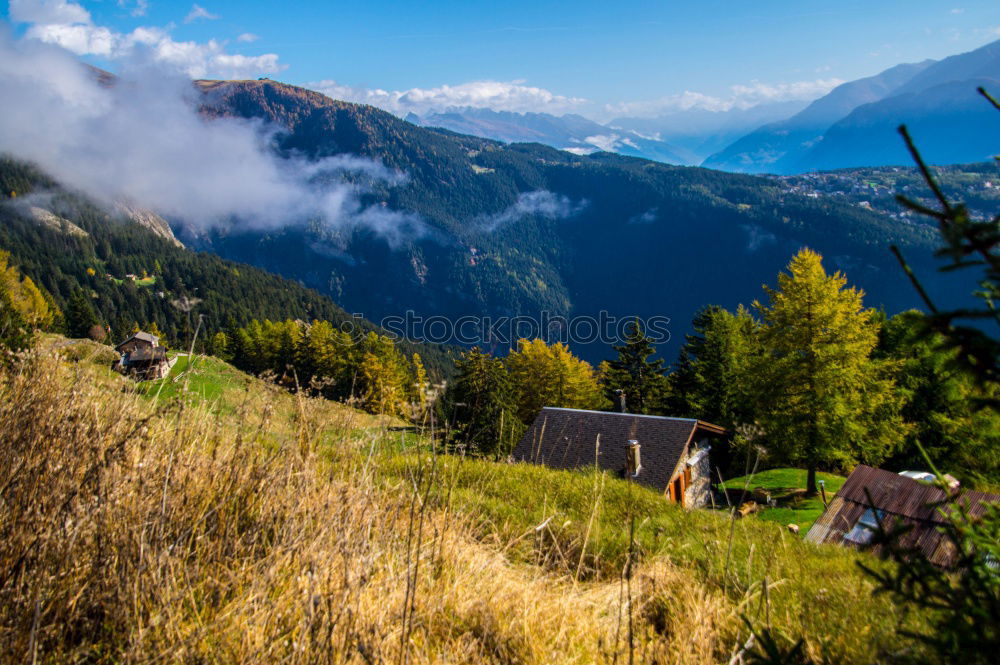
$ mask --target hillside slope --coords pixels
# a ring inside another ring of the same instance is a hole
[[[918,91],[896,95],[878,102],[861,106],[828,128],[820,140],[796,161],[792,171],[799,172],[866,166],[904,165],[909,163],[910,157],[904,145],[897,137],[894,130],[901,124],[906,124],[912,136],[918,141],[923,158],[930,164],[950,164],[983,161],[991,158],[1000,144],[1000,126],[995,109],[977,93],[978,86],[995,91],[1000,89],[1000,59],[993,78],[965,79],[943,83]]]
[[[876,597],[856,562],[879,563],[847,549],[810,545],[775,525],[665,504],[661,496],[616,478],[429,454],[425,438],[395,431],[394,425],[321,400],[296,397],[217,362],[196,363],[197,383],[223,386],[220,394],[178,391],[178,398],[155,400],[103,366],[99,344],[53,339],[63,356],[39,353],[0,368],[0,477],[8,478],[0,511],[0,570],[18,572],[7,580],[0,609],[0,661],[20,663],[27,652],[48,663],[70,663],[89,653],[96,662],[164,660],[257,663],[385,662],[580,663],[636,661],[696,665],[724,662],[748,637],[741,615],[792,636],[804,635],[810,656],[848,665],[880,661],[886,652],[917,646],[894,633],[899,622],[911,627],[922,618],[912,613],[901,618],[885,595]],[[621,570],[631,548],[636,560],[626,589]],[[635,518],[635,547],[629,548],[628,525]]]
[[[464,316],[567,315],[669,316],[676,342],[697,309],[710,302],[732,307],[760,296],[760,284],[772,279],[801,245],[810,245],[827,256],[829,269],[841,268],[870,294],[868,302],[895,311],[919,305],[887,248],[890,243],[901,244],[918,267],[927,268],[934,235],[931,227],[903,224],[852,206],[787,193],[767,179],[674,166],[603,153],[583,157],[535,144],[506,144],[413,125],[374,108],[335,101],[309,91],[271,81],[202,82],[206,113],[263,119],[285,128],[276,145],[278,151],[315,158],[344,153],[374,158],[406,175],[406,183],[392,187],[373,185],[367,201],[419,214],[426,225],[424,232],[391,245],[365,229],[286,229],[266,234],[231,231],[181,235],[185,242],[301,281],[331,295],[349,310],[362,312],[374,320],[411,310],[420,315]],[[607,352],[600,344],[585,352],[593,360]]]
[[[208,253],[194,252],[179,245],[166,229],[148,228],[149,218],[143,211],[109,212],[80,194],[69,192],[33,166],[0,155],[0,250],[9,251],[14,265],[49,291],[64,310],[74,290],[83,289],[89,296],[100,319],[111,326],[114,338],[124,338],[134,325],[147,326],[155,322],[170,340],[189,340],[198,316],[203,315],[202,340],[233,324],[245,325],[252,319],[325,319],[337,324],[356,325],[363,330],[374,330],[372,323],[355,319],[323,294],[250,265],[231,262]],[[408,354],[417,351],[437,376],[448,376],[452,370],[450,351],[433,345],[403,345]],[[64,222],[64,228],[36,220],[38,210]]]

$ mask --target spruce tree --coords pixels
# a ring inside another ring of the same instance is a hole
[[[955,350],[948,348],[944,336],[936,332],[927,332],[927,316],[914,309],[889,318],[883,325],[876,356],[895,360],[901,365],[897,382],[903,400],[902,415],[906,421],[913,424],[905,443],[885,465],[893,469],[925,468],[925,453],[936,466],[960,478],[963,487],[1000,482],[1000,414],[994,409],[976,407],[1000,394],[1000,388],[995,384],[979,385],[965,372],[955,370]]]
[[[667,384],[664,374],[664,360],[655,357],[656,350],[637,318],[627,328],[624,344],[611,346],[617,353],[617,358],[602,365],[601,380],[605,396],[613,402],[618,389],[625,393],[627,410],[637,413],[648,414],[661,412],[667,388]]]
[[[676,368],[670,375],[670,406],[673,414],[698,418],[729,428],[753,422],[755,418],[754,401],[754,367],[760,355],[760,326],[741,305],[735,314],[717,306],[708,306],[699,311],[693,321],[694,334],[687,335]]]
[[[777,290],[765,287],[770,305],[754,304],[765,325],[761,336],[766,351],[757,370],[760,420],[772,450],[787,462],[804,465],[808,470],[807,493],[816,493],[816,471],[820,466],[849,468],[859,460],[876,466],[892,452],[906,432],[899,415],[900,404],[887,363],[870,358],[878,340],[879,329],[874,310],[863,308],[861,290],[845,288],[846,278],[840,273],[826,275],[819,254],[804,248],[790,262],[787,273],[779,274]]]
[[[100,324],[88,297],[83,290],[77,289],[73,293],[69,301],[65,317],[67,334],[71,337],[81,338],[86,337],[94,326]]]
[[[456,362],[457,376],[449,392],[448,403],[452,411],[452,420],[454,424],[454,441],[460,443],[481,454],[498,458],[508,454],[520,436],[523,428],[515,413],[514,391],[510,377],[502,361],[482,351],[477,347],[466,353]]]

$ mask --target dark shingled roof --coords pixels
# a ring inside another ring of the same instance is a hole
[[[621,413],[544,407],[515,448],[513,454],[514,460],[536,463],[559,469],[573,469],[597,464],[601,468],[621,474],[625,474],[627,441],[631,439],[639,441],[641,470],[636,480],[661,492],[665,491],[689,443],[701,436],[724,434],[724,429],[699,420]]]
[[[855,469],[824,512],[807,533],[806,540],[817,543],[843,543],[845,537],[869,508],[874,508],[884,513],[883,519],[891,517],[913,527],[903,538],[902,545],[918,547],[930,560],[940,565],[948,565],[954,554],[936,527],[945,521],[935,504],[944,498],[944,492],[936,486],[909,478],[890,471],[859,465]],[[986,503],[1000,503],[1000,495],[974,491],[963,491],[959,499],[973,517],[980,517],[984,512]]]
[[[158,337],[150,333],[142,332],[140,331],[132,335],[117,346],[116,349],[119,349],[130,341],[135,340],[143,341],[155,346],[158,344]]]

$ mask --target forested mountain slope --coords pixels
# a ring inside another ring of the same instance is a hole
[[[186,242],[297,279],[332,296],[349,310],[362,312],[375,320],[411,309],[420,314],[460,315],[573,314],[659,315],[671,317],[676,341],[698,308],[710,302],[732,307],[760,296],[760,284],[772,279],[797,249],[806,244],[826,255],[829,268],[845,269],[852,281],[869,291],[868,302],[895,311],[920,305],[887,248],[892,242],[901,245],[918,268],[928,268],[934,232],[930,227],[900,222],[857,207],[786,192],[781,185],[763,178],[658,163],[603,153],[581,157],[536,144],[506,144],[413,125],[372,107],[339,102],[307,90],[268,81],[201,82],[207,114],[263,119],[285,128],[274,144],[281,153],[316,158],[345,153],[373,158],[406,175],[395,187],[373,182],[367,200],[420,215],[424,231],[389,242],[364,227],[300,227],[268,232],[215,231],[181,234]],[[588,354],[593,359],[607,352],[603,347]]]
[[[79,288],[89,295],[99,319],[111,326],[113,339],[122,338],[136,324],[145,327],[155,323],[171,341],[188,342],[199,314],[204,314],[203,341],[213,333],[234,324],[244,325],[253,319],[320,319],[373,331],[371,323],[354,319],[327,297],[293,281],[269,274],[261,269],[228,261],[212,254],[188,251],[152,230],[107,211],[81,195],[68,192],[38,169],[10,158],[0,157],[0,249],[11,253],[11,262],[51,293],[64,311],[72,294]],[[403,344],[405,352],[419,351],[429,368],[439,375],[451,372],[451,361],[446,350],[435,346]],[[46,210],[55,223],[40,223],[31,210]]]

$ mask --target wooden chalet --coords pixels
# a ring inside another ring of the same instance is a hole
[[[710,441],[726,434],[723,428],[700,420],[550,407],[545,406],[514,449],[513,456],[515,461],[539,464],[558,469],[576,469],[595,466],[650,487],[664,494],[672,501],[691,507],[702,507],[711,501],[711,466],[709,458]]]
[[[112,368],[122,373],[143,380],[156,379],[166,377],[174,363],[167,358],[166,348],[160,345],[158,337],[149,333],[139,331],[115,347],[116,351],[122,355]]]

